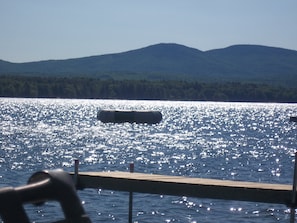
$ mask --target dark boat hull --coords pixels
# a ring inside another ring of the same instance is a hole
[[[96,118],[104,123],[122,123],[126,122],[131,123],[140,123],[155,124],[159,123],[162,119],[162,115],[161,112],[157,111],[131,111],[111,110],[99,110]]]

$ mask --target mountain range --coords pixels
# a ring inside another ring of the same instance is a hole
[[[281,85],[295,87],[297,86],[297,51],[282,48],[254,45],[235,45],[225,48],[206,51],[202,51],[182,45],[171,43],[161,43],[138,49],[120,53],[61,60],[52,60],[21,63],[13,63],[6,61],[0,60],[0,75],[11,75],[75,77],[80,76],[107,79],[134,79],[157,80],[179,80],[192,81],[215,82],[227,81],[230,82],[251,82]]]

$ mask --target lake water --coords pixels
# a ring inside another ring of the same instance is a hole
[[[67,171],[73,171],[75,158],[80,160],[79,171],[129,171],[130,162],[135,163],[135,172],[162,174],[181,176],[259,182],[292,184],[294,160],[294,154],[297,148],[297,124],[289,121],[289,116],[297,116],[297,104],[194,102],[103,100],[28,99],[0,98],[0,187],[24,185],[33,173],[40,170],[62,168]],[[204,199],[185,197],[145,194],[134,194],[133,222],[259,222],[263,223],[280,222],[289,222],[289,209],[283,205]],[[88,189],[78,192],[86,211],[93,222],[128,222],[128,193],[115,191]],[[99,109],[158,110],[163,114],[162,122],[154,125],[138,124],[105,124],[97,120],[96,116]],[[42,206],[24,205],[33,222],[50,222],[63,218],[59,205],[54,202],[48,202]]]

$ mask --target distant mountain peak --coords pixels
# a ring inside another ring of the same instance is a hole
[[[152,54],[158,56],[164,55],[163,56],[181,55],[197,53],[201,53],[203,52],[197,49],[188,47],[184,45],[173,43],[159,43],[157,44],[151,45],[149,46],[134,50],[125,52],[123,53],[138,52],[149,54]]]
[[[224,48],[211,50],[207,51],[208,52],[222,52],[230,54],[230,53],[235,54],[248,54],[250,53],[255,55],[268,54],[274,53],[279,54],[282,52],[290,52],[297,53],[297,51],[287,49],[276,47],[260,45],[246,44],[239,44],[235,45],[232,45]]]

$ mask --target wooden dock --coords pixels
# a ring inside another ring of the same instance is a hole
[[[149,174],[138,173],[120,172],[80,172],[75,176],[78,188],[98,188],[110,190],[133,192],[155,194],[182,196],[216,199],[233,200],[255,202],[281,204],[290,205],[292,202],[292,185],[280,184],[273,184],[249,182],[224,180],[196,178]]]

